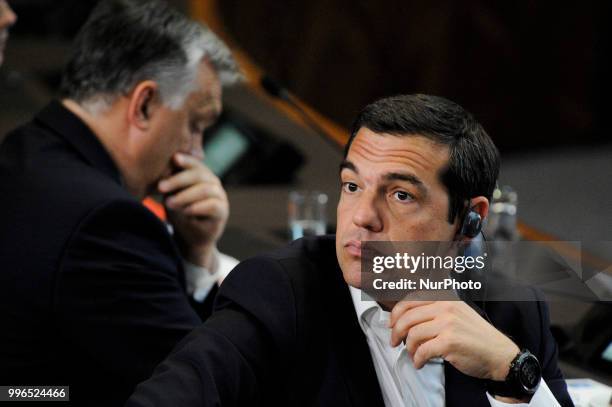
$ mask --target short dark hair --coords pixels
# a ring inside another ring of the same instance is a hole
[[[466,209],[466,201],[477,196],[485,196],[490,200],[494,191],[499,173],[500,160],[498,150],[480,123],[475,120],[473,116],[459,105],[442,97],[419,94],[384,98],[368,105],[358,115],[351,128],[350,137],[344,151],[344,159],[348,154],[350,147],[358,131],[362,128],[366,128],[376,133],[382,133],[398,136],[422,136],[442,145],[449,147],[449,164],[439,176],[449,195],[449,205],[448,222],[453,223],[457,216],[462,216]]]
[[[227,47],[207,27],[188,18],[161,0],[105,0],[99,2],[75,39],[71,56],[63,74],[60,92],[62,97],[70,98],[80,103],[100,100],[108,104],[121,94],[127,94],[139,81],[152,80],[158,82],[162,99],[165,104],[178,106],[193,87],[199,62],[203,57],[207,58],[216,70],[223,82],[231,82],[230,76],[238,75],[237,66]]]

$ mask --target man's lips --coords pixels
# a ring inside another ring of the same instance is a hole
[[[349,240],[344,246],[346,252],[355,257],[362,259],[367,259],[369,262],[374,256],[384,255],[384,253],[375,247],[371,245],[364,245],[368,241]]]
[[[362,253],[361,250],[361,241],[351,240],[344,245],[346,251],[351,255],[356,257],[361,258]]]

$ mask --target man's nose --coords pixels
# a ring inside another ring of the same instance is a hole
[[[380,215],[376,194],[364,192],[360,198],[353,216],[353,223],[359,227],[374,233],[382,231],[384,226],[383,221]]]
[[[0,0],[0,28],[12,26],[17,20],[17,16],[10,7],[8,3],[2,0]]]

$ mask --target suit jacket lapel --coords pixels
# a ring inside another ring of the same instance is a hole
[[[330,315],[332,348],[336,355],[349,396],[352,405],[367,407],[384,406],[382,395],[366,339],[359,325],[356,313],[348,287],[343,278],[340,270],[336,263],[334,274],[329,293],[332,305]]]

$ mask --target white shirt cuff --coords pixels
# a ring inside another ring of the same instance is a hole
[[[203,302],[215,284],[221,284],[229,272],[240,262],[236,259],[223,253],[217,252],[217,257],[212,270],[197,265],[183,259],[183,264],[185,269],[185,273],[187,289],[188,294],[192,296],[197,302]]]
[[[545,380],[541,378],[540,384],[537,390],[532,397],[529,403],[521,403],[515,404],[505,403],[497,400],[487,392],[487,397],[491,406],[492,407],[560,407],[560,405],[546,384]]]
[[[218,252],[218,259],[217,268],[218,278],[218,282],[220,285],[230,272],[239,264],[239,260],[233,257],[220,252]]]

